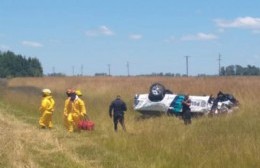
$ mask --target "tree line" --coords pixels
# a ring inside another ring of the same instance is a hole
[[[259,76],[260,74],[260,68],[255,66],[248,65],[247,67],[243,67],[240,65],[228,65],[230,66],[222,67],[221,66],[220,75],[221,76]]]
[[[43,76],[43,70],[40,61],[36,58],[30,58],[32,57],[27,58],[21,55],[17,55],[11,51],[3,52],[0,51],[0,78],[15,77],[39,77]],[[225,67],[221,67],[219,74],[221,76],[259,76],[260,74],[260,68],[255,66],[249,65],[245,67],[243,67],[240,65],[230,65]],[[179,73],[173,74],[175,73],[164,73],[160,72],[162,73],[141,74],[136,76],[166,76],[177,77],[186,76]],[[66,76],[65,74],[61,73],[55,73],[51,74],[48,74],[48,76]],[[107,74],[105,73],[96,73],[95,76],[107,76]],[[209,76],[206,74],[200,74],[197,76]]]
[[[0,51],[0,78],[15,77],[39,77],[43,76],[43,70],[40,61],[36,58],[30,58],[32,57],[27,58],[21,55],[17,55],[11,51],[3,52]]]

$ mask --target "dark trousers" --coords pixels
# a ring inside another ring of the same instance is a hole
[[[124,131],[126,131],[125,125],[124,122],[124,116],[118,115],[116,117],[115,115],[113,119],[114,123],[114,130],[117,131],[118,127],[117,128],[118,123],[118,121],[121,125]]]
[[[185,125],[190,124],[191,124],[191,111],[189,110],[185,110],[183,113],[183,117],[184,123]]]

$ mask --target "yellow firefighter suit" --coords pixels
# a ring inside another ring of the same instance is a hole
[[[63,119],[64,125],[68,131],[69,127],[68,129],[69,126],[68,124],[68,120],[67,117],[68,119],[68,114],[67,109],[70,99],[70,97],[68,97],[65,101],[64,106]]]
[[[85,115],[86,117],[86,109],[84,101],[77,96],[76,96],[75,100],[72,100],[69,98],[65,101],[64,116],[66,116],[67,120],[65,124],[69,132],[75,132],[73,131],[78,130],[78,124],[81,118],[82,119]]]
[[[50,90],[47,89],[47,91],[44,89],[43,92],[43,96],[39,110],[41,114],[41,116],[39,120],[39,124],[41,127],[42,128],[47,128],[45,127],[51,128],[53,127],[52,118],[52,117],[54,110],[55,102],[51,95],[49,94],[51,93]],[[46,92],[44,92],[45,90]]]

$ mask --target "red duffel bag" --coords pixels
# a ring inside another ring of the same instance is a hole
[[[83,120],[80,120],[78,124],[78,128],[82,129],[83,130],[94,130],[94,125],[95,125],[93,121],[85,119],[81,119]]]

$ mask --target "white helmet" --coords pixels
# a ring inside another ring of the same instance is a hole
[[[47,95],[50,95],[51,94],[51,90],[49,89],[43,89],[42,92],[43,93]]]

